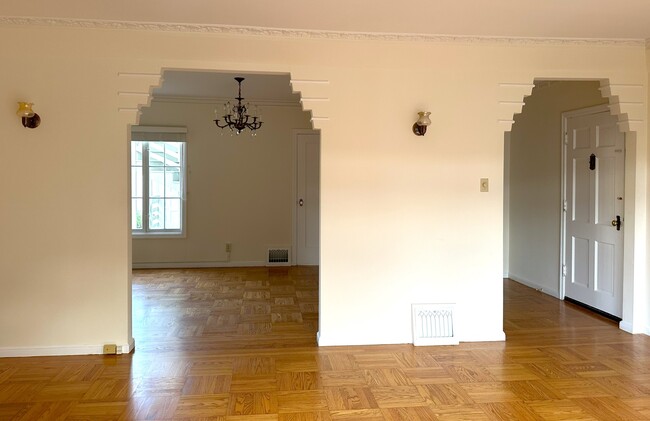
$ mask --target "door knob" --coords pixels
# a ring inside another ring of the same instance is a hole
[[[621,219],[619,214],[618,216],[617,214],[616,219],[612,220],[611,225],[612,223],[612,226],[616,227],[617,231],[620,231],[621,225]]]
[[[301,200],[300,198],[298,202],[299,206],[303,207],[302,206],[304,205],[304,201],[301,197]]]

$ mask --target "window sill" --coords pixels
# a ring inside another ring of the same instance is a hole
[[[152,239],[175,238],[187,238],[184,232],[175,233],[163,232],[141,232],[143,233],[132,232],[132,239]]]

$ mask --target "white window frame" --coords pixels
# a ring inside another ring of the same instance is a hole
[[[139,142],[143,143],[142,154],[142,219],[143,229],[136,229],[131,225],[131,230],[133,238],[184,238],[186,234],[187,165],[186,160],[187,155],[186,128],[174,127],[132,126],[131,143]],[[181,192],[181,208],[180,229],[150,229],[149,226],[149,167],[149,151],[148,142],[177,142],[182,144],[180,162]],[[130,167],[131,169],[131,186],[133,182],[133,157],[131,157]],[[130,219],[131,224],[133,223],[133,213]],[[134,199],[132,190],[131,192],[131,200]]]

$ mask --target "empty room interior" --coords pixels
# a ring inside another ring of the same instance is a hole
[[[472,420],[650,420],[650,361],[649,200],[650,4],[642,0],[520,3],[506,0],[478,4],[468,1],[393,4],[388,2],[252,2],[144,0],[130,4],[37,0],[0,4],[0,139],[3,148],[0,258],[0,420],[217,420],[221,421]]]

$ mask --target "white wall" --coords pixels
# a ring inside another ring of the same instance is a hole
[[[541,85],[533,89],[532,95],[526,98],[523,112],[515,118],[510,138],[510,253],[508,273],[510,278],[539,289],[553,296],[559,297],[560,237],[561,211],[561,155],[562,127],[561,114],[566,111],[602,104],[608,101],[601,96],[599,82],[554,82],[549,85]]]
[[[267,247],[272,246],[290,246],[292,241],[292,198],[293,129],[311,129],[309,115],[298,105],[266,105],[261,108],[265,123],[255,137],[243,133],[238,136],[230,136],[228,131],[217,128],[213,121],[215,104],[196,102],[171,102],[165,100],[152,102],[152,106],[144,109],[139,123],[143,125],[187,126],[187,183],[186,234],[184,238],[145,239],[133,237],[133,267],[147,267],[209,265],[213,266],[234,265],[265,265]],[[233,243],[230,257],[225,251],[226,242]]]
[[[647,102],[646,100],[647,121],[650,128],[650,41],[646,41],[646,57],[648,76],[648,82],[646,86]],[[647,298],[644,300],[646,304],[646,311],[647,312],[645,320],[646,320],[645,333],[650,336],[650,306],[646,303],[650,303],[650,283],[643,285],[645,286],[646,296]],[[650,269],[646,265],[646,274]],[[650,161],[650,154],[647,159]],[[650,226],[650,220],[649,222],[647,226]],[[646,248],[650,250],[650,246]],[[650,261],[646,261],[647,265]]]
[[[320,340],[323,345],[411,342],[410,304],[416,302],[457,302],[459,338],[466,341],[502,340],[503,160],[504,132],[510,129],[509,120],[535,77],[604,78],[612,82],[611,90],[623,100],[646,90],[648,79],[643,45],[506,43],[494,42],[458,43],[249,36],[245,35],[114,30],[60,27],[4,27],[0,27],[0,140],[5,160],[0,168],[2,239],[0,246],[0,351],[4,354],[55,345],[70,351],[74,345],[129,342],[130,243],[128,211],[127,126],[136,122],[136,105],[144,103],[151,84],[159,83],[161,68],[291,73],[294,89],[299,90],[321,133],[321,243]],[[639,117],[633,115],[639,146],[637,196],[637,209],[645,218],[647,110]],[[16,100],[32,100],[44,120],[37,130],[24,129],[14,114]],[[420,110],[432,110],[434,123],[423,138],[414,136],[410,129]],[[490,178],[490,193],[479,193],[479,179]],[[646,231],[639,231],[636,239],[645,245]]]

